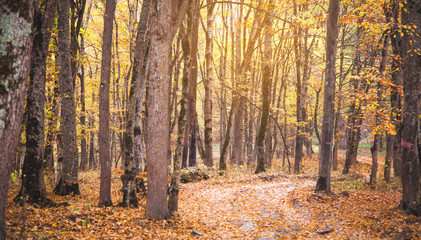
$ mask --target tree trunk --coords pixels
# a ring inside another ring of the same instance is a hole
[[[376,183],[377,178],[378,164],[378,154],[381,149],[381,142],[382,132],[380,131],[381,127],[381,117],[386,114],[382,113],[384,108],[383,99],[383,88],[381,78],[384,77],[384,71],[386,66],[388,42],[388,34],[384,34],[384,40],[383,47],[381,53],[381,60],[379,68],[380,78],[379,82],[377,84],[377,101],[375,117],[375,129],[374,140],[373,145],[371,149],[372,157],[372,167],[370,177],[370,184],[374,187]]]
[[[171,51],[171,42],[180,21],[174,19],[178,17],[184,17],[186,1],[182,0],[173,3],[169,0],[159,0],[152,3],[151,10],[151,17],[149,57],[147,68],[148,83],[149,91],[147,95],[147,103],[148,113],[147,124],[148,126],[146,132],[148,137],[146,148],[148,191],[146,207],[146,217],[156,220],[161,220],[169,217],[169,212],[167,203],[168,183],[168,174],[169,132],[169,94],[170,90],[169,71],[169,55]]]
[[[30,203],[41,204],[43,205],[52,202],[46,196],[46,192],[44,180],[44,157],[43,159],[44,148],[45,96],[46,70],[46,65],[48,46],[43,41],[50,41],[51,34],[48,30],[48,27],[52,27],[54,20],[54,16],[50,14],[55,12],[55,1],[49,1],[46,7],[44,17],[38,4],[35,2],[34,11],[34,17],[35,31],[32,48],[30,78],[27,93],[27,102],[26,145],[26,149],[24,161],[22,169],[22,184],[18,196],[13,200],[18,201],[24,198]],[[50,15],[49,19],[45,18]]]
[[[136,177],[140,171],[139,166],[142,161],[143,163],[141,136],[141,120],[143,104],[143,99],[146,79],[145,67],[147,54],[146,49],[149,44],[149,36],[147,36],[147,30],[150,13],[151,1],[145,0],[142,5],[141,16],[137,31],[135,53],[133,63],[133,67],[129,97],[126,115],[126,127],[124,135],[124,175],[121,176],[123,193],[123,198],[120,205],[126,207],[133,206],[138,207]]]
[[[183,158],[183,154],[184,146],[188,146],[188,143],[185,142],[186,132],[185,133],[186,125],[187,101],[188,97],[189,83],[189,77],[191,65],[190,40],[191,40],[192,14],[193,9],[196,9],[197,5],[197,1],[195,1],[189,0],[189,6],[187,12],[187,31],[183,33],[182,45],[184,65],[182,80],[182,95],[180,101],[180,112],[178,116],[178,127],[176,147],[174,156],[173,175],[172,173],[171,183],[168,192],[169,192],[168,207],[171,214],[178,211],[178,200],[180,183],[182,162]]]
[[[342,29],[341,40],[340,47],[341,45],[340,60],[339,72],[338,95],[337,106],[335,115],[334,130],[334,143],[332,157],[332,170],[336,171],[338,168],[338,154],[340,138],[339,133],[339,127],[341,120],[342,101],[341,92],[342,94],[343,81],[345,78],[343,70],[344,66],[344,62],[345,36],[346,32],[345,29],[346,29],[343,25]]]
[[[401,56],[403,60],[402,67],[404,99],[403,128],[401,141],[402,149],[402,193],[401,208],[410,214],[421,216],[420,181],[420,168],[419,164],[417,140],[419,131],[419,103],[421,75],[421,55],[409,53],[411,51],[418,51],[421,47],[421,41],[419,37],[421,33],[421,1],[409,0],[402,6],[402,24],[407,25],[414,25],[413,30],[406,29],[402,29],[403,34],[401,45]]]
[[[296,128],[297,128],[295,144],[295,152],[294,173],[300,173],[301,169],[301,164],[303,155],[304,135],[304,118],[302,108],[303,110],[304,103],[302,94],[304,86],[303,85],[303,77],[301,73],[302,64],[301,61],[301,55],[299,51],[300,39],[301,31],[301,27],[299,23],[296,23],[293,28],[294,36],[294,48],[296,71],[296,111],[297,123]],[[294,15],[297,16],[297,4],[294,0]]]
[[[197,124],[196,103],[197,81],[197,62],[198,40],[198,30],[200,13],[200,9],[197,3],[194,2],[194,9],[192,9],[191,22],[191,27],[188,27],[188,34],[190,37],[190,64],[191,65],[189,75],[189,86],[187,100],[187,120],[185,134],[186,135],[184,141],[185,145],[183,149],[183,168],[188,166],[192,167],[196,166],[196,132]]]
[[[204,105],[204,118],[205,124],[204,131],[204,135],[205,155],[204,164],[209,167],[213,166],[212,138],[212,93],[213,89],[212,85],[213,77],[213,23],[213,12],[215,4],[212,4],[213,0],[207,0],[207,21],[206,44],[205,56],[206,60],[206,78],[204,81],[205,94]]]
[[[8,1],[0,0],[0,50],[1,54],[0,61],[1,68],[0,75],[0,111],[0,148],[0,217],[0,240],[6,240],[6,204],[10,172],[11,165],[16,156],[16,148],[18,143],[23,113],[27,81],[30,68],[30,62],[32,43],[32,33],[31,29],[33,21],[33,1],[24,1],[20,0],[14,1]]]
[[[257,152],[257,166],[255,172],[257,174],[266,171],[267,163],[265,160],[265,154],[264,143],[265,135],[267,130],[270,108],[270,87],[272,84],[272,66],[271,62],[272,58],[272,32],[272,23],[273,11],[274,7],[273,4],[273,0],[269,0],[268,5],[268,12],[265,16],[264,23],[265,32],[264,37],[264,52],[262,88],[262,115],[260,123],[259,132],[257,138],[256,144]]]
[[[335,72],[337,35],[338,29],[338,18],[340,6],[340,0],[330,0],[329,2],[327,26],[326,49],[326,70],[324,86],[323,116],[322,125],[322,131],[320,151],[319,168],[319,175],[315,191],[325,191],[326,193],[330,193],[331,170],[332,142],[334,122],[335,83]]]
[[[396,134],[391,136],[392,153],[393,163],[394,176],[401,176],[402,151],[402,147],[400,143],[401,136],[402,132],[402,98],[400,92],[400,86],[402,86],[401,59],[397,57],[393,57],[391,65],[392,72],[391,75],[391,79],[392,83],[390,96],[391,108],[391,120],[394,124]],[[392,12],[391,37],[391,41],[392,51],[395,56],[400,56],[401,54],[401,38],[399,37],[401,32],[400,25],[400,6],[399,8],[400,1],[394,0],[391,3]]]
[[[347,146],[345,164],[342,173],[345,174],[349,173],[350,168],[356,163],[358,147],[360,139],[360,132],[362,120],[361,111],[361,105],[360,101],[356,101],[358,97],[358,93],[356,93],[359,89],[359,79],[351,78],[350,88],[351,94],[353,94],[351,101],[351,105],[349,109],[348,120],[348,124],[346,134],[346,142]],[[361,27],[358,27],[356,35],[357,41],[355,46],[355,50],[354,71],[354,76],[359,76],[361,69],[361,45]],[[362,81],[362,85],[366,84],[366,81]]]
[[[47,133],[44,152],[44,169],[54,177],[54,145],[56,134],[57,125],[57,121],[59,116],[59,109],[60,111],[58,100],[60,96],[59,89],[59,83],[56,77],[53,86],[53,93],[49,94],[47,102],[47,106],[50,106],[51,115],[49,113],[46,117],[48,121],[47,126]],[[43,41],[44,49],[48,50],[49,45],[51,37],[51,29],[55,23],[56,12],[57,8],[57,0],[47,1],[47,7],[45,10],[44,22],[45,26],[42,33],[44,38]]]
[[[101,80],[99,96],[99,131],[98,135],[99,151],[99,156],[101,165],[99,202],[99,206],[112,206],[111,193],[111,173],[112,163],[111,165],[109,126],[110,112],[109,95],[111,68],[111,50],[113,30],[113,23],[116,4],[115,0],[107,0],[104,16],[103,41],[102,48],[101,76]]]
[[[54,190],[55,194],[59,195],[80,194],[78,180],[78,166],[76,130],[76,112],[74,91],[74,87],[71,70],[70,50],[69,31],[69,4],[68,0],[58,0],[58,37],[59,41],[58,45],[59,53],[58,57],[60,65],[59,79],[60,87],[60,91],[62,98],[62,122],[61,126],[62,130],[63,142],[67,144],[63,150],[63,166],[60,178]]]
[[[47,133],[45,146],[44,153],[44,169],[49,173],[53,175],[55,171],[54,162],[54,143],[56,138],[57,122],[60,113],[60,109],[58,100],[60,96],[59,89],[59,84],[57,78],[54,82],[53,93],[48,97],[49,101],[50,108],[51,114],[46,116],[48,120],[47,129]]]

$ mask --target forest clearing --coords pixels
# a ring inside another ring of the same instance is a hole
[[[421,0],[0,0],[0,239],[236,239],[421,239]]]
[[[140,208],[123,208],[118,206],[103,208],[97,207],[99,179],[98,173],[90,171],[82,173],[80,177],[81,195],[73,197],[57,197],[49,190],[48,196],[58,203],[66,200],[71,206],[43,208],[28,206],[20,206],[12,201],[8,203],[8,234],[11,238],[44,239],[218,239],[398,239],[419,239],[421,235],[421,219],[407,214],[397,208],[402,190],[396,177],[391,183],[379,182],[377,188],[373,189],[368,183],[369,163],[358,163],[358,171],[345,177],[338,172],[333,172],[333,195],[315,194],[314,191],[317,175],[314,171],[319,163],[314,159],[309,159],[306,163],[302,174],[296,175],[288,174],[277,160],[273,170],[259,175],[247,173],[247,170],[232,170],[227,175],[221,176],[215,172],[209,171],[211,179],[182,184],[180,196],[180,210],[173,218],[162,221],[150,221],[145,216],[145,199],[141,200]],[[119,176],[114,174],[112,184],[112,202],[118,202],[121,197]],[[11,186],[10,199],[18,192],[17,183]]]

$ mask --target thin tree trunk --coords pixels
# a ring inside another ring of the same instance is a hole
[[[304,128],[303,123],[304,117],[302,114],[302,109],[304,105],[302,93],[302,88],[304,88],[302,78],[301,70],[302,66],[301,59],[301,55],[299,51],[300,38],[301,32],[301,27],[298,22],[293,28],[294,34],[294,48],[296,71],[296,106],[297,128],[295,144],[295,150],[294,173],[300,173],[301,169],[301,164],[303,155],[304,133]],[[294,0],[294,15],[297,16],[297,4]]]
[[[264,40],[264,55],[263,68],[262,91],[262,114],[259,131],[257,138],[256,144],[257,152],[257,166],[255,172],[257,174],[266,171],[267,163],[265,160],[265,156],[264,141],[268,123],[270,107],[270,87],[272,84],[272,66],[271,62],[272,56],[272,38],[271,34],[273,11],[274,7],[273,4],[273,0],[269,0],[268,5],[268,11],[270,12],[265,15],[264,24],[265,29]]]
[[[213,89],[212,85],[213,77],[213,24],[213,12],[215,4],[212,4],[212,0],[207,0],[207,21],[206,44],[205,56],[206,60],[206,78],[204,81],[205,94],[204,105],[204,121],[205,119],[204,135],[205,155],[204,164],[209,167],[213,167],[212,136],[212,93]]]
[[[332,168],[335,172],[336,171],[338,167],[338,154],[340,137],[339,136],[339,126],[341,118],[342,99],[341,94],[343,85],[343,81],[345,77],[343,71],[344,59],[345,37],[345,27],[342,27],[341,41],[340,64],[339,69],[340,73],[339,74],[338,93],[339,93],[337,102],[338,102],[335,115],[334,132],[334,140],[332,163]]]
[[[335,73],[337,34],[338,29],[337,25],[340,6],[340,0],[330,0],[328,10],[326,54],[326,71],[324,87],[325,91],[324,96],[323,109],[322,132],[321,150],[319,164],[319,175],[315,191],[325,191],[326,193],[330,193],[331,169],[332,139],[333,135],[334,117],[335,87]]]
[[[100,181],[99,206],[112,206],[111,193],[111,167],[112,169],[110,150],[110,137],[109,128],[110,110],[109,95],[111,68],[111,52],[113,29],[113,23],[116,4],[115,0],[107,0],[104,16],[103,41],[102,48],[101,76],[101,80],[99,98],[99,131],[98,135],[99,151],[99,155],[101,167]]]
[[[182,95],[180,101],[180,112],[178,116],[178,127],[176,147],[175,151],[174,158],[173,172],[171,182],[168,192],[169,192],[168,207],[171,214],[178,211],[178,200],[180,183],[181,173],[182,157],[184,146],[189,144],[184,142],[186,135],[185,131],[186,127],[186,119],[187,107],[186,109],[188,95],[189,85],[189,77],[191,65],[191,58],[190,49],[192,14],[193,4],[192,0],[189,0],[189,8],[187,11],[188,18],[187,19],[187,31],[183,35],[182,44],[184,65],[182,81]]]
[[[376,183],[377,178],[378,164],[378,154],[381,149],[381,142],[382,132],[380,131],[381,127],[380,128],[381,122],[381,115],[385,115],[382,112],[384,108],[383,99],[383,88],[381,78],[377,84],[377,103],[375,119],[375,132],[373,145],[371,149],[372,157],[372,167],[370,177],[370,184],[374,187]],[[388,43],[388,34],[384,34],[384,42],[382,50],[381,59],[379,69],[380,77],[383,77],[385,71]]]

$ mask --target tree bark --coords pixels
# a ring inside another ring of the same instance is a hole
[[[46,65],[48,46],[44,41],[50,41],[51,34],[47,29],[54,24],[55,1],[49,1],[45,10],[45,15],[44,17],[39,6],[36,2],[34,8],[34,35],[32,48],[30,78],[27,93],[27,100],[26,149],[22,170],[22,183],[20,191],[14,200],[19,201],[24,197],[30,203],[45,205],[51,202],[46,196],[46,192],[44,180],[44,148],[45,96],[46,70]],[[51,16],[51,12],[54,14],[50,19],[45,17]]]
[[[381,139],[382,135],[381,126],[381,119],[383,114],[382,112],[384,108],[383,99],[383,84],[381,78],[384,77],[384,72],[386,65],[387,52],[388,44],[388,34],[384,34],[384,40],[383,47],[381,53],[381,61],[379,67],[380,79],[377,85],[377,100],[375,120],[375,129],[374,140],[373,145],[371,149],[372,157],[372,167],[370,177],[370,183],[374,188],[376,183],[377,178],[378,164],[378,154],[381,149]]]
[[[324,191],[330,194],[331,168],[332,144],[334,121],[335,84],[336,45],[337,45],[338,19],[340,4],[340,0],[330,0],[329,2],[327,26],[326,49],[326,70],[324,86],[323,116],[322,125],[322,131],[320,151],[319,168],[319,174],[315,192]]]
[[[185,133],[186,125],[187,101],[188,97],[189,83],[189,77],[191,65],[190,58],[190,49],[191,23],[192,19],[191,17],[193,1],[189,0],[189,6],[187,12],[187,31],[183,33],[182,45],[183,53],[184,66],[182,80],[182,95],[180,101],[180,112],[178,116],[178,127],[176,147],[174,155],[173,172],[170,186],[168,192],[169,192],[168,207],[171,214],[178,211],[178,200],[180,183],[181,173],[181,169],[183,157],[183,152],[184,146],[188,146],[188,143],[185,143],[186,131]],[[197,2],[198,1],[194,1],[196,6]]]
[[[270,87],[272,84],[272,66],[271,62],[272,58],[272,36],[271,32],[272,30],[273,4],[273,0],[269,0],[268,5],[268,12],[265,16],[264,21],[265,34],[264,35],[264,55],[263,68],[262,91],[262,115],[258,134],[256,143],[257,153],[257,166],[255,172],[257,174],[266,171],[267,163],[265,160],[265,154],[264,141],[268,123],[270,107]]]
[[[141,139],[141,120],[145,87],[146,77],[145,69],[147,54],[146,50],[149,44],[149,37],[147,33],[148,23],[150,16],[151,1],[145,0],[142,5],[141,16],[137,31],[135,53],[133,63],[133,68],[126,117],[126,127],[124,135],[124,175],[121,176],[123,193],[123,198],[120,205],[126,207],[133,206],[138,207],[136,177],[141,170],[140,167],[140,163],[143,162]]]
[[[212,85],[213,77],[213,23],[213,12],[215,4],[210,4],[214,1],[208,0],[207,3],[207,21],[206,44],[205,56],[206,60],[206,78],[204,81],[205,94],[204,105],[204,121],[205,119],[204,135],[205,155],[204,164],[209,167],[213,166],[212,138],[212,93],[213,89]]]
[[[421,41],[419,37],[421,33],[421,1],[409,0],[403,4],[402,11],[402,24],[409,26],[414,26],[412,30],[406,29],[402,29],[403,34],[401,45],[401,57],[403,61],[402,65],[404,98],[403,127],[401,142],[402,148],[402,193],[401,208],[410,214],[421,216],[420,180],[420,168],[418,154],[418,141],[417,141],[419,130],[419,105],[421,74],[421,57],[418,52],[421,47]]]
[[[294,173],[300,173],[301,169],[301,164],[303,155],[304,135],[304,122],[303,109],[305,100],[302,94],[304,86],[303,81],[304,76],[302,76],[301,71],[302,66],[301,57],[299,50],[301,30],[301,27],[299,23],[296,23],[293,28],[294,36],[294,50],[296,70],[296,111],[297,123],[296,128],[297,130],[296,135],[295,146],[295,150]],[[297,16],[297,9],[298,7],[296,1],[294,1],[294,15]]]
[[[71,68],[69,30],[69,4],[68,0],[58,0],[58,35],[59,41],[58,46],[59,52],[58,57],[60,65],[59,79],[60,91],[62,98],[62,122],[61,126],[62,130],[63,142],[67,144],[63,150],[63,166],[60,178],[54,190],[55,194],[59,195],[80,194],[78,180],[78,166],[76,128],[76,114],[74,85],[73,82]]]
[[[99,96],[99,131],[98,136],[99,150],[100,166],[101,164],[100,181],[99,206],[112,206],[111,193],[111,170],[112,166],[111,162],[110,147],[109,125],[110,113],[109,94],[111,71],[111,50],[113,30],[113,23],[116,4],[115,0],[107,0],[104,16],[103,41],[102,48],[101,76],[101,80]]]
[[[187,1],[183,0],[178,1],[162,0],[152,2],[151,10],[150,43],[149,54],[149,61],[147,65],[147,74],[149,91],[147,95],[147,102],[148,114],[147,123],[148,127],[146,132],[148,137],[146,148],[148,187],[148,191],[146,207],[146,217],[156,220],[161,220],[169,217],[169,212],[167,202],[168,184],[169,122],[169,94],[170,90],[169,71],[169,55],[171,51],[171,45],[172,39],[179,24],[185,13],[185,6]]]
[[[32,43],[32,33],[31,29],[33,21],[33,1],[26,1],[20,0],[14,1],[0,0],[0,64],[1,68],[0,75],[0,139],[1,144],[0,147],[0,183],[0,239],[5,240],[7,236],[6,233],[6,204],[10,172],[11,165],[16,156],[16,148],[18,143],[23,113],[27,81],[30,68],[30,62]]]

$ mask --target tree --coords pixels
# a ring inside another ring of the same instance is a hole
[[[213,11],[215,6],[212,2],[212,0],[207,0],[207,18],[206,41],[206,48],[205,52],[206,64],[206,78],[204,81],[205,92],[204,107],[204,116],[205,120],[204,135],[205,155],[204,164],[209,167],[213,167],[212,134],[212,94],[213,86],[212,88],[213,74],[213,56],[212,58],[213,50]]]
[[[147,123],[148,128],[146,132],[147,136],[146,153],[148,189],[146,212],[146,216],[152,219],[161,220],[169,217],[169,213],[167,203],[168,179],[169,127],[169,82],[169,55],[171,51],[171,42],[177,28],[184,16],[187,1],[183,0],[159,0],[152,2],[150,19],[151,23],[150,30],[150,38],[149,57],[147,67],[148,86],[147,103],[148,114]]]
[[[59,41],[58,46],[59,52],[58,57],[60,66],[59,77],[60,92],[62,97],[62,120],[61,127],[63,142],[67,145],[63,149],[63,165],[58,182],[53,191],[58,195],[80,194],[78,180],[78,166],[76,130],[76,112],[74,90],[74,86],[71,69],[69,30],[69,0],[58,0],[58,37]]]
[[[54,25],[54,15],[56,8],[56,2],[53,0],[48,1],[43,15],[38,3],[35,1],[34,10],[34,34],[31,57],[31,65],[30,78],[27,93],[27,102],[26,106],[27,110],[26,137],[26,149],[24,161],[22,169],[22,182],[21,189],[15,200],[27,197],[28,202],[40,204],[46,204],[51,201],[47,199],[44,178],[44,125],[45,113],[44,109],[45,101],[46,65],[48,45],[52,33],[48,30]]]
[[[402,15],[402,24],[409,28],[402,28],[403,35],[401,41],[401,50],[403,81],[404,100],[403,123],[403,128],[401,141],[402,149],[402,172],[401,176],[402,182],[402,191],[401,208],[410,214],[421,216],[420,180],[420,165],[418,155],[418,144],[417,140],[419,136],[419,123],[420,105],[419,101],[421,77],[421,57],[420,53],[421,45],[421,41],[420,37],[421,31],[421,1],[409,0],[404,3],[401,13]]]
[[[110,111],[109,94],[111,67],[111,50],[113,30],[113,23],[116,4],[115,0],[107,0],[104,16],[103,41],[102,50],[101,76],[101,80],[99,98],[99,131],[98,135],[99,147],[99,155],[101,168],[100,183],[99,206],[112,206],[111,195],[111,163],[110,148],[109,125]]]
[[[227,125],[225,132],[225,138],[220,155],[219,168],[221,170],[227,170],[226,161],[226,157],[231,136],[231,127],[233,127],[233,153],[232,160],[238,165],[240,164],[242,155],[242,134],[240,134],[242,130],[241,124],[243,117],[244,104],[246,100],[244,94],[245,83],[244,81],[246,77],[247,71],[250,67],[253,54],[255,50],[255,45],[262,30],[260,26],[263,19],[262,11],[257,11],[252,26],[248,41],[244,51],[243,59],[241,60],[239,52],[236,52],[237,56],[237,64],[235,68],[236,72],[235,74],[236,80],[236,84],[238,85],[231,104],[231,109],[228,116]],[[236,46],[237,49],[240,46]]]
[[[188,30],[182,33],[182,42],[183,56],[184,66],[182,80],[182,95],[180,101],[180,111],[178,117],[178,121],[177,125],[178,127],[176,147],[174,155],[173,166],[173,172],[169,189],[169,193],[168,206],[170,213],[178,212],[178,201],[180,181],[181,174],[182,160],[183,149],[185,149],[184,145],[188,145],[188,143],[185,143],[186,130],[186,117],[187,107],[186,109],[187,101],[190,69],[191,65],[190,60],[190,43],[191,23],[192,1],[189,1],[187,24]]]
[[[319,163],[319,175],[316,187],[316,191],[325,191],[326,193],[330,193],[330,180],[332,152],[332,142],[334,123],[334,113],[335,91],[335,77],[336,49],[338,26],[339,4],[341,0],[330,0],[329,2],[327,26],[326,49],[326,70],[324,86],[323,118],[322,125],[321,149]]]
[[[184,66],[182,80],[182,95],[180,101],[180,112],[178,116],[178,134],[174,156],[173,167],[173,172],[169,189],[168,207],[171,214],[178,211],[178,200],[180,184],[182,163],[184,159],[182,157],[183,153],[187,155],[183,150],[188,149],[189,145],[191,146],[187,140],[186,142],[187,137],[186,124],[186,116],[189,110],[188,100],[192,90],[196,91],[197,69],[197,64],[196,62],[198,33],[199,1],[197,0],[190,0],[188,5],[187,14],[187,30],[180,29],[182,37],[182,45]],[[194,108],[190,108],[191,112],[195,112],[195,106]],[[194,131],[191,136],[191,137],[196,134]],[[192,143],[195,140],[190,139]]]
[[[268,4],[269,12],[265,15],[264,22],[265,31],[264,38],[264,59],[263,66],[262,95],[262,114],[259,131],[257,138],[256,144],[257,152],[257,167],[254,173],[258,173],[266,171],[265,151],[263,143],[265,138],[265,134],[267,130],[270,108],[270,87],[272,84],[272,68],[271,64],[272,54],[272,33],[272,24],[273,4],[273,0],[270,0]]]
[[[14,1],[0,0],[0,65],[2,70],[0,72],[0,142],[2,143],[0,147],[0,183],[0,240],[6,240],[6,204],[11,164],[15,156],[18,143],[22,120],[25,97],[26,86],[30,69],[30,62],[32,43],[32,31],[31,29],[33,21],[33,1],[26,1],[20,0]]]
[[[147,52],[146,50],[149,44],[149,34],[147,34],[147,30],[151,4],[149,0],[145,0],[142,5],[140,21],[138,25],[132,75],[128,104],[128,108],[126,114],[126,129],[124,135],[124,141],[125,145],[124,154],[124,175],[121,176],[123,193],[123,198],[120,205],[127,207],[131,205],[137,207],[138,205],[136,183],[136,177],[141,169],[137,162],[142,162],[141,152],[136,156],[136,142],[140,140],[135,137],[141,137],[140,127],[146,78],[145,68],[146,62]],[[140,147],[142,145],[137,143]]]

